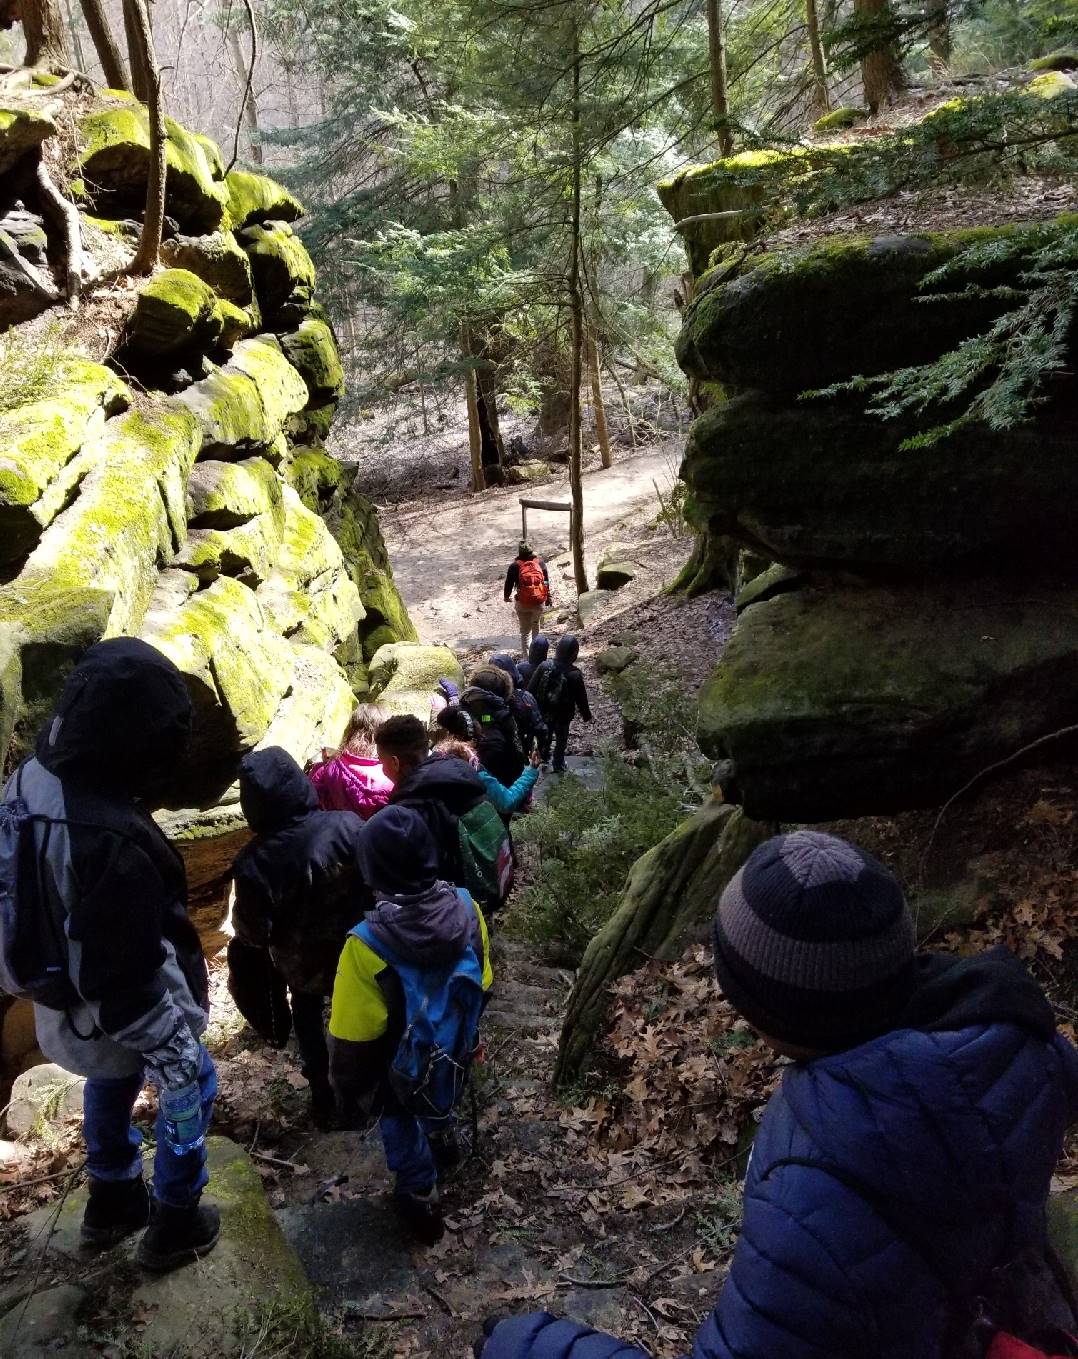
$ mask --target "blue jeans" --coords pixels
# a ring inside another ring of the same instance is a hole
[[[88,1078],[84,1090],[84,1137],[87,1149],[87,1171],[92,1178],[104,1181],[122,1181],[136,1178],[142,1171],[141,1134],[131,1123],[132,1109],[145,1083],[142,1072],[124,1078]],[[208,1180],[205,1146],[179,1156],[165,1141],[163,1121],[158,1114],[155,1130],[156,1146],[153,1177],[153,1192],[159,1202],[176,1207],[195,1206]],[[209,1054],[203,1046],[199,1082],[202,1098],[203,1133],[208,1128],[217,1091],[216,1072]]]
[[[407,1113],[383,1113],[379,1120],[379,1129],[389,1169],[396,1174],[396,1193],[426,1195],[434,1188],[437,1178],[435,1162],[428,1138],[428,1132],[444,1130],[453,1126],[452,1120],[429,1120]]]

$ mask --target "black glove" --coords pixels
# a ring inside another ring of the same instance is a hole
[[[483,1323],[483,1336],[474,1342],[473,1353],[476,1359],[482,1359],[483,1350],[496,1327],[506,1318],[502,1316],[490,1316]]]

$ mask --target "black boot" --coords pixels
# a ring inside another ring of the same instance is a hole
[[[157,1203],[150,1224],[139,1244],[136,1257],[139,1264],[153,1272],[164,1272],[191,1262],[212,1250],[218,1240],[220,1232],[220,1217],[218,1207],[211,1205],[199,1205],[183,1208]]]
[[[426,1195],[399,1193],[394,1195],[393,1202],[402,1219],[419,1242],[426,1245],[436,1244],[444,1236],[445,1228],[437,1188],[433,1187]]]
[[[108,1249],[128,1235],[146,1226],[150,1218],[150,1200],[144,1180],[141,1174],[131,1179],[119,1181],[106,1181],[89,1177],[89,1194],[81,1228],[82,1245],[99,1250]]]

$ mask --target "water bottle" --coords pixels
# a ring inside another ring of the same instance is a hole
[[[192,1152],[204,1144],[204,1136],[201,1091],[196,1080],[176,1089],[164,1089],[160,1092],[159,1103],[164,1125],[165,1140],[174,1153],[182,1155]]]

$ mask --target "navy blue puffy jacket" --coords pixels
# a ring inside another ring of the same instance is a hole
[[[854,1049],[789,1067],[760,1124],[746,1181],[743,1230],[718,1305],[695,1336],[693,1359],[940,1359],[952,1299],[967,1293],[995,1265],[1043,1241],[1045,1200],[1066,1127],[1078,1116],[1078,1053],[1055,1031],[1049,1007],[1022,966],[1001,949],[976,960],[924,959],[928,983],[909,1017],[918,1027],[901,1027]],[[628,1359],[644,1352],[570,1322],[536,1314],[501,1322],[483,1351],[483,1359]]]

